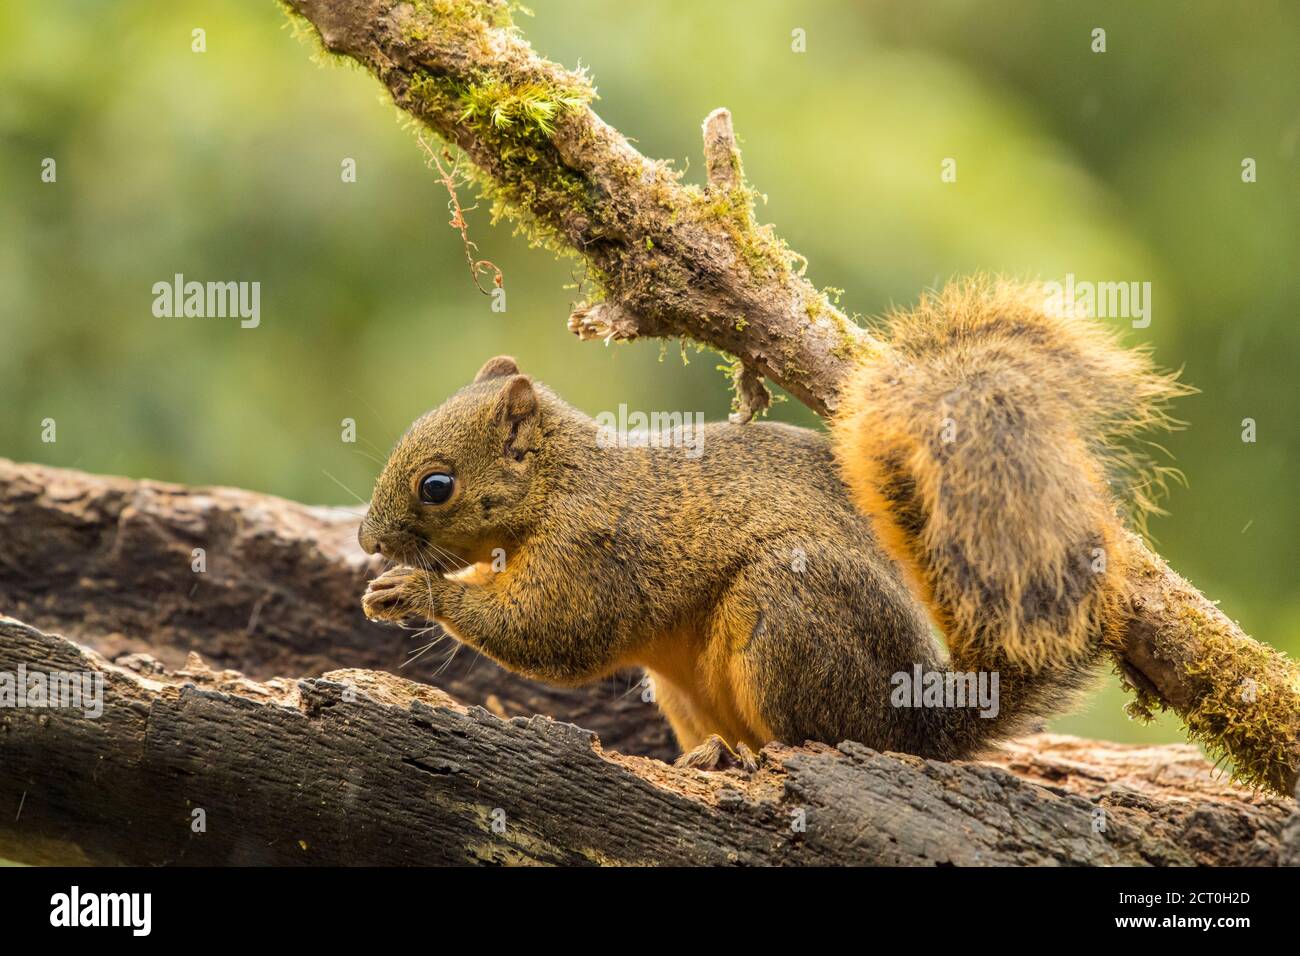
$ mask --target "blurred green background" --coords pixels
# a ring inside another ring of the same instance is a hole
[[[845,289],[844,307],[870,316],[956,274],[983,269],[1030,277],[1152,282],[1152,325],[1129,335],[1203,391],[1177,408],[1190,426],[1167,443],[1189,480],[1151,527],[1162,554],[1258,638],[1300,654],[1295,479],[1300,467],[1300,415],[1295,378],[1300,341],[1300,68],[1300,5],[1094,2],[1086,10],[1026,2],[615,3],[545,2],[520,25],[539,51],[568,65],[589,66],[601,96],[596,109],[652,157],[672,158],[700,180],[699,122],[716,105],[732,108],[750,180],[769,200],[761,212],[809,262],[814,282]],[[409,421],[465,382],[486,357],[506,351],[581,408],[727,411],[729,397],[714,356],[645,343],[611,348],[579,343],[565,331],[575,267],[488,225],[485,208],[469,214],[473,239],[505,272],[509,310],[498,315],[470,283],[458,236],[447,226],[446,197],[374,80],[357,71],[315,65],[274,2],[53,2],[0,7],[0,384],[0,456],[185,483],[238,485],[311,502],[346,503],[367,496],[380,458]],[[155,319],[151,286],[180,272],[190,279],[260,281],[262,326],[243,331],[235,319]],[[1173,721],[1143,728],[1124,717],[1114,684],[1057,728],[1119,739],[1179,740]],[[342,418],[357,419],[361,445],[340,442]],[[774,416],[813,424],[803,408],[787,402]],[[958,182],[940,183],[942,158],[958,160]],[[58,443],[40,442],[44,417],[57,419]],[[1258,183],[1241,182],[1242,158],[1258,161]],[[1090,52],[1092,28],[1106,28],[1107,53]],[[57,184],[40,182],[43,158],[57,160]],[[1242,418],[1258,421],[1258,442],[1241,442]],[[190,52],[193,28],[206,29],[207,53]],[[340,181],[344,157],[357,160],[358,182]],[[793,29],[806,30],[806,53],[791,51]]]

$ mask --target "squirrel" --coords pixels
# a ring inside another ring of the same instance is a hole
[[[1125,597],[1126,503],[1149,509],[1162,472],[1123,440],[1149,427],[1172,427],[1166,402],[1186,389],[1096,322],[1051,313],[1029,288],[999,280],[971,280],[923,297],[916,309],[892,315],[877,352],[855,368],[826,433],[770,422],[704,424],[696,458],[665,442],[602,442],[601,426],[501,356],[487,361],[472,382],[409,427],[383,468],[358,534],[361,548],[398,564],[369,584],[362,605],[371,620],[427,619],[514,672],[547,682],[577,685],[628,668],[644,668],[689,767],[755,767],[754,753],[769,742],[857,741],[872,748],[947,760],[971,756],[1065,708],[1093,680],[1106,640],[1115,639]],[[907,689],[914,676],[993,675],[997,705],[979,708]]]

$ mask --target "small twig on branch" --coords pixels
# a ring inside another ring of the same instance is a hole
[[[718,108],[708,115],[703,124],[704,151],[707,177],[711,188],[725,191],[740,187],[743,182],[743,172],[730,112],[724,108]]]
[[[766,412],[771,405],[772,397],[761,374],[737,361],[732,369],[733,401],[734,409],[730,417],[731,421],[738,423],[746,423]]]
[[[568,321],[568,329],[582,340],[601,339],[607,344],[612,341],[629,341],[638,337],[639,329],[636,317],[626,309],[608,302],[598,302],[593,304],[581,304],[574,308]]]
[[[745,189],[743,167],[730,112],[724,108],[717,108],[707,116],[702,127],[706,173],[711,193],[725,194]],[[738,358],[732,366],[733,410],[730,418],[732,422],[745,423],[765,413],[771,404],[772,397],[760,372]]]

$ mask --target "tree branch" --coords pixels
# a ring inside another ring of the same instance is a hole
[[[594,94],[586,78],[537,56],[510,23],[509,4],[493,0],[457,3],[336,0],[288,0],[287,7],[314,26],[327,50],[363,64],[387,87],[396,104],[465,152],[476,166],[485,193],[549,247],[583,255],[606,299],[577,309],[569,327],[584,338],[687,337],[737,357],[751,374],[769,377],[821,415],[832,413],[849,372],[876,354],[880,345],[802,277],[801,259],[754,217],[754,194],[744,181],[728,113],[715,111],[704,124],[708,189],[686,184],[666,164],[645,158],[588,106]],[[1192,736],[1231,758],[1240,777],[1290,794],[1300,768],[1300,670],[1283,656],[1254,641],[1135,538],[1138,561],[1131,578],[1132,612],[1124,639],[1113,651],[1118,667],[1139,690],[1139,707],[1169,706],[1182,716]]]
[[[608,308],[629,319],[618,324],[620,338],[639,336],[690,337],[714,345],[774,380],[822,414],[836,405],[833,388],[873,342],[793,268],[799,261],[769,228],[755,223],[752,192],[739,180],[739,157],[725,135],[713,144],[714,169],[731,171],[708,190],[681,183],[679,172],[643,156],[586,105],[593,95],[586,78],[538,57],[508,24],[507,4],[487,1],[456,4],[291,0],[287,7],[313,24],[327,50],[356,60],[377,75],[398,105],[465,152],[478,169],[485,192],[501,210],[516,215],[537,239],[557,249],[580,251],[603,290]],[[718,134],[730,123],[715,119]]]

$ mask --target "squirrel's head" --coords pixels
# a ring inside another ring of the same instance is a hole
[[[510,357],[499,356],[488,361],[470,384],[414,423],[396,445],[378,479],[358,536],[362,550],[408,565],[448,570],[491,558],[491,550],[520,537],[541,436],[539,391]]]

